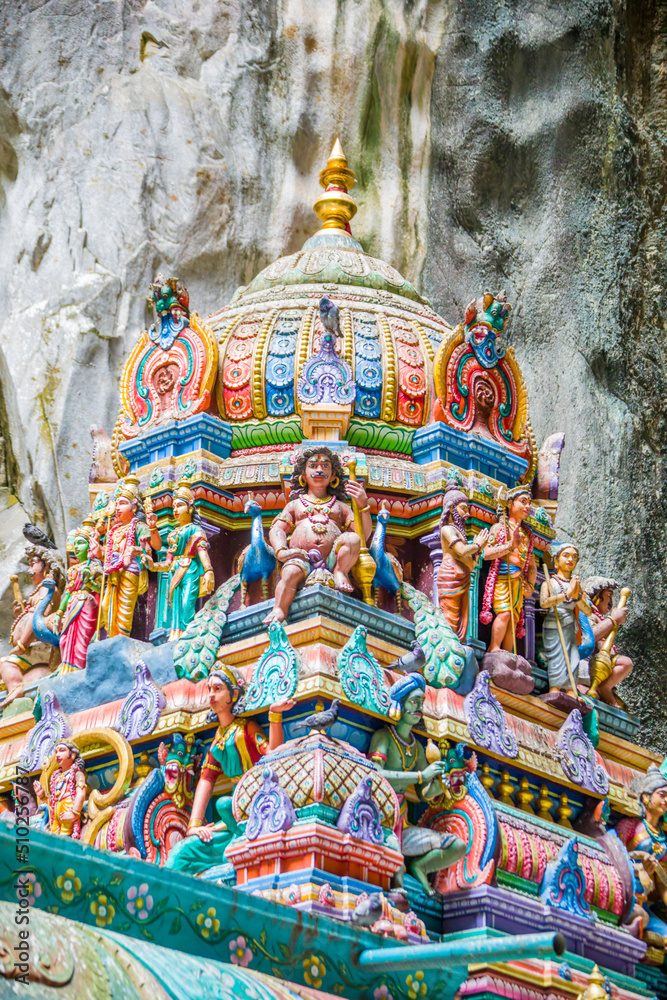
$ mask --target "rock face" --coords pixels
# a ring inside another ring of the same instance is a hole
[[[119,366],[147,321],[144,294],[157,269],[178,274],[189,287],[192,305],[202,315],[221,305],[269,261],[297,249],[315,227],[316,177],[337,134],[358,177],[354,232],[370,252],[392,262],[452,324],[458,321],[467,302],[483,288],[505,288],[515,306],[510,335],[526,377],[537,439],[565,430],[559,528],[582,547],[581,573],[610,573],[632,586],[631,615],[621,643],[637,660],[627,699],[643,715],[645,741],[664,746],[667,722],[658,704],[667,639],[664,617],[667,483],[664,469],[667,428],[664,326],[667,168],[663,141],[667,82],[667,12],[657,4],[568,2],[498,4],[483,0],[333,3],[159,0],[151,3],[9,0],[3,6],[0,67],[0,268],[7,288],[0,343],[0,483],[19,497],[30,516],[40,507],[59,541],[86,511],[91,423],[111,428],[117,412]]]

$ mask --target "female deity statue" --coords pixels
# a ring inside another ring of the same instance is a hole
[[[69,740],[60,740],[56,746],[55,753],[57,767],[50,780],[50,796],[49,809],[51,833],[79,839],[81,830],[81,817],[86,791],[86,778],[83,760],[75,743]]]
[[[29,564],[28,572],[34,588],[26,600],[16,600],[13,607],[14,621],[10,635],[11,649],[10,653],[0,656],[0,679],[8,691],[1,708],[23,695],[25,681],[32,681],[49,674],[53,662],[52,656],[58,652],[45,642],[38,640],[33,629],[33,621],[36,612],[40,612],[45,618],[55,612],[60,602],[61,573],[51,554],[41,549],[30,549],[27,553]],[[14,586],[19,597],[18,584]],[[53,580],[54,584],[44,583]]]
[[[625,845],[635,866],[635,871],[641,886],[637,899],[643,911],[643,925],[645,929],[660,936],[667,946],[667,923],[653,911],[654,903],[660,912],[667,904],[667,837],[664,818],[667,811],[667,777],[663,772],[665,761],[659,768],[651,764],[641,782],[639,794],[640,817],[623,817],[617,826],[616,832]]]
[[[355,519],[352,510],[343,500],[347,495],[355,501],[361,513],[363,528],[367,541],[373,528],[366,494],[362,484],[351,480],[343,483],[344,472],[339,457],[325,446],[303,450],[296,460],[291,482],[290,500],[273,522],[269,534],[269,541],[282,568],[280,580],[276,588],[274,607],[264,622],[284,620],[299,586],[315,572],[321,580],[323,572],[332,576],[335,588],[345,593],[354,591],[348,575],[359,555],[361,540],[351,528]]]
[[[108,636],[130,635],[135,607],[138,596],[146,591],[148,585],[147,560],[150,546],[157,551],[162,547],[162,541],[156,526],[157,522],[155,513],[144,515],[140,501],[137,477],[128,477],[116,487],[114,518],[106,532],[104,565],[105,585],[102,606],[103,620]]]
[[[452,629],[463,643],[466,639],[469,613],[469,594],[471,575],[477,564],[489,536],[488,530],[484,529],[477,533],[471,544],[467,541],[466,522],[469,515],[468,499],[455,482],[447,486],[443,502],[440,530],[443,557],[437,573],[439,604]]]
[[[398,794],[401,805],[401,818],[398,833],[409,873],[418,881],[427,895],[434,895],[427,875],[456,863],[466,853],[466,846],[462,840],[454,835],[407,824],[407,810],[404,796],[407,789],[413,786],[420,800],[427,801],[443,795],[443,787],[438,779],[447,772],[447,763],[441,759],[428,765],[423,747],[411,730],[421,722],[426,682],[421,674],[409,673],[394,684],[390,691],[392,702],[390,712],[397,720],[376,731],[372,737],[368,755]],[[399,886],[402,882],[402,871],[398,878]]]
[[[583,588],[589,600],[593,615],[590,621],[595,641],[595,653],[602,649],[611,633],[627,621],[628,608],[623,606],[614,607],[614,592],[619,585],[615,579],[598,576],[592,576],[584,581]],[[608,677],[600,683],[597,689],[600,698],[615,707],[626,709],[625,704],[617,693],[616,686],[629,676],[634,667],[633,660],[625,654],[619,653],[613,644],[610,651],[611,669]]]
[[[209,553],[209,545],[198,513],[195,508],[194,494],[185,480],[181,480],[173,494],[173,513],[178,523],[177,527],[170,532],[167,538],[168,553],[165,562],[155,563],[149,558],[148,564],[151,569],[169,573],[170,640],[178,639],[195,616],[197,598],[212,593],[215,583]]]
[[[500,520],[491,528],[483,557],[491,561],[491,566],[487,577],[480,620],[485,624],[493,622],[488,653],[503,649],[515,652],[515,638],[521,638],[525,633],[523,621],[523,598],[532,595],[537,575],[537,568],[533,552],[533,539],[531,533],[522,525],[530,510],[530,491],[525,487],[520,486],[508,491],[508,518]]]
[[[223,819],[222,823],[205,823],[205,814],[217,779],[222,775],[235,782],[267,753],[283,743],[282,714],[295,704],[292,700],[269,706],[269,738],[254,720],[242,717],[243,707],[241,684],[231,669],[224,665],[214,667],[208,678],[208,692],[211,711],[218,721],[218,728],[203,763],[195,793],[187,837],[177,845],[167,858],[166,867],[195,874],[223,861],[224,850],[232,835],[234,827],[230,798],[219,800],[217,806],[218,813]]]
[[[88,647],[95,633],[97,626],[103,570],[102,564],[97,556],[100,551],[94,532],[94,524],[85,522],[76,532],[72,540],[72,550],[76,560],[67,569],[67,587],[63,596],[57,616],[60,621],[60,643],[61,665],[57,673],[62,674],[85,668]]]
[[[579,611],[591,617],[592,612],[577,576],[571,577],[580,558],[577,547],[566,542],[553,547],[554,571],[547,582],[543,583],[540,592],[540,607],[546,611],[542,634],[547,666],[550,692],[565,690],[571,697],[577,697],[577,691],[572,689],[568,668],[568,662],[575,684],[577,683],[580,657],[578,645],[581,640],[581,630],[579,624]]]

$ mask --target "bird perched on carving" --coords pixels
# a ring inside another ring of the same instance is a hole
[[[247,498],[244,507],[244,512],[251,514],[252,519],[250,544],[244,548],[239,559],[238,569],[241,582],[241,603],[245,605],[248,585],[254,581],[261,580],[262,600],[268,599],[268,589],[267,582],[276,567],[276,559],[272,547],[268,545],[265,539],[262,521],[262,509],[259,503],[254,499],[254,495],[250,493]]]
[[[411,651],[406,653],[389,665],[388,669],[402,671],[406,673],[422,673],[426,660],[426,656],[423,648],[416,638],[411,645]]]
[[[23,525],[23,534],[26,539],[33,544],[49,549],[56,549],[57,547],[55,543],[38,527],[29,522]]]
[[[352,916],[352,922],[358,926],[371,927],[382,916],[383,910],[383,901],[382,894],[378,892],[374,892],[370,894],[364,892],[358,898]]]
[[[375,603],[377,607],[377,589],[381,586],[396,598],[397,612],[401,614],[401,597],[400,590],[403,577],[403,569],[398,559],[392,554],[386,551],[385,546],[386,529],[390,516],[388,505],[386,501],[382,501],[381,507],[378,513],[375,531],[368,550],[375,561],[376,566],[375,575],[372,582]]]
[[[292,727],[293,733],[309,730],[314,730],[319,732],[323,732],[337,720],[340,703],[340,699],[335,699],[328,710],[322,711],[318,711],[295,723]]]
[[[322,324],[325,330],[333,334],[336,340],[342,337],[339,319],[339,308],[327,297],[325,296],[320,299],[319,306],[319,313]]]

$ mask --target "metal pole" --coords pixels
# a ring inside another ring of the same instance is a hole
[[[379,972],[447,967],[455,965],[462,966],[489,961],[493,963],[530,958],[549,958],[562,955],[567,947],[563,934],[548,932],[515,936],[503,935],[495,938],[467,939],[423,945],[376,948],[363,951],[359,956],[358,965],[363,968],[371,968]]]

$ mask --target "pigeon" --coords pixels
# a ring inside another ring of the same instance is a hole
[[[23,527],[23,534],[26,539],[33,544],[49,549],[57,549],[56,545],[40,528],[28,522]]]
[[[314,730],[321,732],[325,730],[329,727],[336,721],[340,704],[340,699],[335,699],[328,710],[316,712],[296,723],[292,727],[292,732],[300,732],[306,730]]]
[[[319,314],[323,327],[337,339],[342,337],[339,320],[339,309],[328,297],[324,296],[319,303]]]
[[[358,898],[352,916],[352,922],[359,926],[368,927],[372,926],[382,915],[383,911],[383,898],[381,893],[375,892],[368,894],[364,892]]]
[[[402,671],[406,673],[421,673],[427,660],[423,649],[418,640],[415,639],[411,645],[411,651],[405,654],[390,664],[388,669]]]

